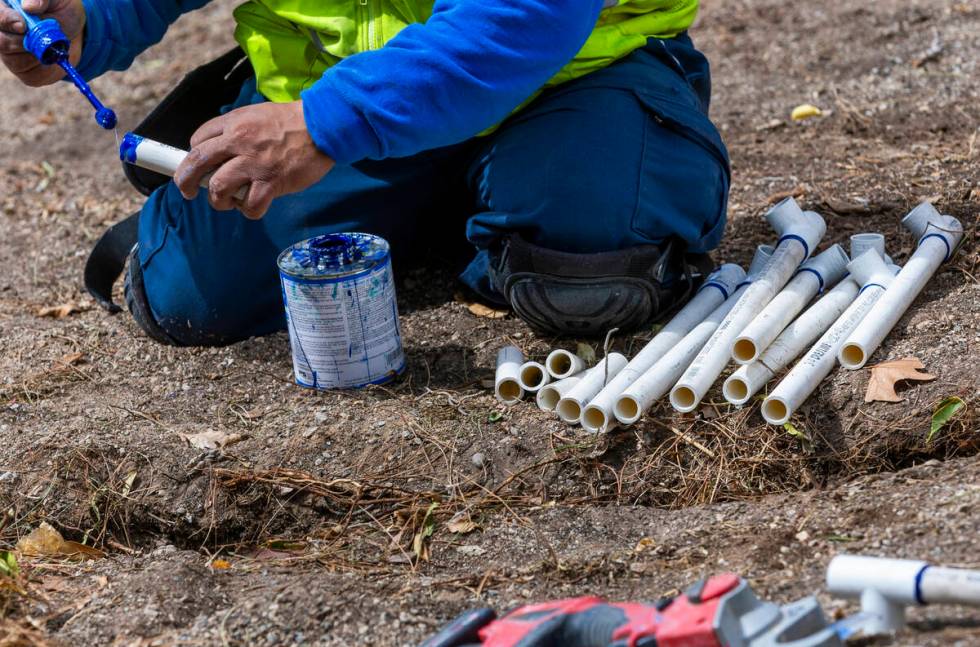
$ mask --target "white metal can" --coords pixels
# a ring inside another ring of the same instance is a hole
[[[339,233],[320,236],[297,243],[280,253],[278,262],[296,380],[299,385],[323,390],[353,388],[388,382],[402,373],[405,367],[389,245],[383,238],[363,233]]]

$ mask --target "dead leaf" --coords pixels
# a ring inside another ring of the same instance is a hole
[[[470,303],[467,307],[470,313],[471,313],[478,317],[493,319],[502,319],[508,314],[508,310],[497,310],[480,303]]]
[[[213,560],[210,565],[212,569],[221,570],[225,570],[229,569],[233,566],[229,561],[224,559],[219,558]]]
[[[935,375],[920,372],[924,367],[921,361],[913,357],[910,357],[881,363],[871,367],[871,375],[864,402],[882,401],[887,402],[901,402],[905,399],[896,394],[895,389],[896,383],[904,380],[927,381],[935,379]]]
[[[74,352],[66,355],[56,360],[56,364],[66,367],[77,365],[84,360],[85,356],[84,352]]]
[[[66,303],[57,306],[43,307],[36,311],[37,317],[48,317],[60,319],[70,316],[72,314],[86,311],[88,307],[75,303]]]
[[[464,515],[460,517],[455,517],[447,523],[447,529],[450,533],[459,534],[468,534],[474,531],[479,527],[477,523],[474,522]]]
[[[26,556],[37,557],[64,557],[72,559],[98,559],[106,556],[103,551],[72,541],[66,541],[58,531],[46,522],[42,522],[38,527],[28,535],[19,540],[17,544],[17,550]]]
[[[189,443],[192,447],[203,450],[217,450],[240,441],[244,438],[241,434],[208,429],[207,431],[195,434],[185,434],[181,433],[180,436]]]

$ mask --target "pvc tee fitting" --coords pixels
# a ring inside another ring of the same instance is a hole
[[[918,247],[891,285],[874,310],[853,332],[839,350],[839,362],[847,369],[854,370],[862,367],[901,318],[941,264],[950,258],[963,236],[963,227],[957,219],[947,215],[941,215],[930,203],[922,203],[905,217],[901,223],[918,239]]]
[[[762,416],[772,425],[782,425],[789,421],[794,412],[809,396],[833,369],[837,353],[847,337],[872,309],[892,280],[897,267],[887,265],[876,250],[870,249],[847,265],[851,275],[862,287],[856,299],[810,349],[762,403]]]
[[[498,352],[496,360],[495,387],[495,394],[498,400],[506,404],[512,404],[521,400],[524,396],[524,390],[520,385],[520,370],[524,357],[522,351],[517,347],[512,345],[501,348]]]
[[[840,245],[836,244],[804,262],[791,280],[748,325],[732,346],[732,359],[741,364],[747,364],[757,360],[764,351],[816,295],[836,285],[847,273],[846,266],[850,259]]]
[[[825,221],[815,212],[803,212],[792,198],[788,198],[771,209],[766,218],[780,236],[774,253],[764,269],[742,296],[671,391],[670,400],[673,407],[680,412],[694,411],[711,386],[723,371],[731,356],[732,345],[748,324],[776,295],[819,242],[826,230]]]
[[[931,566],[925,561],[892,559],[851,555],[838,555],[831,562],[825,575],[829,593],[846,598],[860,598],[862,611],[869,616],[862,625],[863,631],[869,635],[892,632],[901,629],[905,623],[905,606],[941,603],[958,604],[975,607],[980,606],[980,571]]]
[[[697,293],[625,367],[595,397],[586,408],[581,419],[583,428],[593,433],[606,432],[614,422],[613,410],[620,395],[688,334],[692,330],[702,322],[734,293],[745,278],[746,272],[736,264],[724,264],[709,276]]]

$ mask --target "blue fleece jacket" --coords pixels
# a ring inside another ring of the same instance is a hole
[[[381,49],[357,54],[328,69],[317,83],[302,93],[306,124],[317,147],[338,162],[348,164],[367,158],[405,157],[428,149],[462,142],[502,120],[573,58],[591,34],[604,0],[436,0],[429,21],[405,28]],[[86,38],[79,70],[89,80],[109,70],[126,70],[140,52],[161,40],[167,29],[180,15],[204,6],[210,0],[83,0],[87,16]]]

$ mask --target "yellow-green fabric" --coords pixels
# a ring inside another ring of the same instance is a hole
[[[302,91],[312,86],[328,68],[345,58],[364,51],[380,48],[408,24],[425,22],[432,13],[433,0],[249,0],[234,11],[237,24],[235,37],[247,54],[255,70],[259,92],[271,101],[282,102],[298,100]],[[687,29],[697,16],[698,0],[619,0],[618,5],[603,10],[592,34],[576,56],[545,85],[556,85],[603,68],[643,46],[649,38],[671,38]]]

